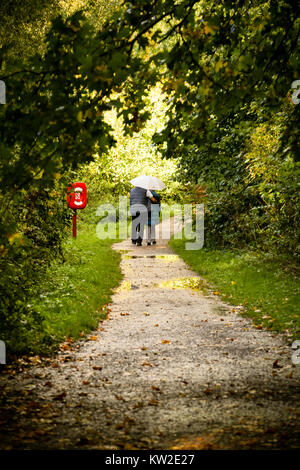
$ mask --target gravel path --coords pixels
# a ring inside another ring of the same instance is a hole
[[[71,348],[66,344],[60,353],[48,363],[37,363],[15,375],[0,374],[0,386],[6,397],[6,405],[0,418],[1,432],[0,449],[238,449],[264,449],[295,448],[299,446],[299,399],[300,367],[292,364],[290,347],[282,336],[257,329],[246,319],[239,315],[239,309],[220,302],[203,280],[187,267],[172,251],[166,241],[159,241],[157,245],[137,247],[127,240],[114,246],[122,253],[123,282],[114,295],[107,320],[101,322],[97,331],[92,332],[88,340],[79,342]]]

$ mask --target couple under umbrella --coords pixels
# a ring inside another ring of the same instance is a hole
[[[132,217],[132,228],[131,235],[132,243],[141,246],[143,239],[145,226],[147,225],[147,245],[156,244],[155,235],[155,227],[159,222],[159,218],[161,206],[160,202],[161,198],[160,195],[154,190],[166,189],[164,183],[157,178],[152,176],[140,175],[129,182],[134,185],[130,192],[130,213]]]

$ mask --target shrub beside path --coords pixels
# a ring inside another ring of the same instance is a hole
[[[0,375],[0,387],[4,397],[1,421],[0,449],[235,449],[286,449],[299,447],[299,399],[300,365],[293,365],[291,358],[292,352],[283,335],[277,335],[254,327],[251,321],[241,316],[238,309],[220,301],[203,279],[197,275],[171,250],[166,240],[158,240],[157,245],[137,247],[127,240],[113,246],[122,253],[123,282],[113,295],[107,319],[99,324],[99,328],[83,340],[72,345],[64,344],[55,359],[36,363],[20,372]]]

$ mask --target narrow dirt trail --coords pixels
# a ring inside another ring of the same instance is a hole
[[[255,449],[294,448],[299,446],[299,398],[300,366],[292,365],[290,348],[286,344],[284,338],[256,328],[234,309],[218,300],[202,279],[193,272],[174,253],[165,241],[160,240],[156,246],[136,247],[128,240],[114,246],[122,255],[123,282],[114,294],[108,319],[100,323],[98,330],[91,333],[90,340],[78,342],[75,348],[61,352],[48,365],[37,364],[14,376],[0,375],[0,385],[7,395],[7,405],[1,420],[1,437],[0,448],[37,449]]]

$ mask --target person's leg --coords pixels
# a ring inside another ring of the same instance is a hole
[[[147,245],[151,245],[151,225],[148,224],[147,227]]]
[[[138,217],[139,213],[136,213],[136,215],[133,215],[132,218],[132,226],[131,235],[132,243],[136,244],[138,237],[137,228],[139,224],[136,221],[136,220]]]
[[[137,204],[137,206],[132,208],[132,214],[136,214],[132,216],[132,230],[131,234],[133,244],[136,240],[136,244],[140,246],[142,243],[144,231],[144,227],[147,223],[147,208],[141,204]]]
[[[151,238],[152,244],[156,244],[156,227],[155,225],[151,225]]]
[[[147,225],[148,215],[146,207],[144,208],[146,209],[142,209],[139,214],[140,229],[139,231],[137,243],[139,245],[141,245],[143,240],[145,227]]]
[[[139,228],[138,236],[137,240],[137,244],[140,245],[142,244],[144,233],[144,229],[145,225],[141,222],[140,221]]]
[[[152,212],[148,211],[147,229],[147,245],[150,245],[151,243],[151,213]]]

